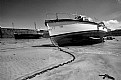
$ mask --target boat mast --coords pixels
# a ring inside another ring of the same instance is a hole
[[[12,24],[13,30],[12,28],[13,34],[15,33],[14,28],[14,22],[12,22]]]
[[[12,21],[12,26],[14,29],[14,23]]]
[[[58,13],[56,13],[56,18],[58,21]]]
[[[36,26],[36,22],[34,22],[35,28],[35,30],[37,30]]]

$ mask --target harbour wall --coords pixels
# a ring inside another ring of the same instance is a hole
[[[107,36],[121,36],[121,29],[117,29],[109,32],[107,32]]]
[[[0,38],[14,38],[14,33],[25,34],[30,34],[43,33],[43,37],[46,38],[50,37],[49,36],[48,31],[44,30],[36,31],[38,30],[30,29],[22,29],[8,28],[1,28],[0,26]]]

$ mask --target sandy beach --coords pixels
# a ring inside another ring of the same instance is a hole
[[[45,69],[49,67],[50,67],[59,63],[61,63],[70,59],[71,59],[70,55],[63,53],[57,50],[57,48],[49,47],[50,48],[46,47],[41,47],[37,46],[35,47],[31,47],[33,43],[31,43],[31,46],[19,45],[19,47],[17,47],[12,44],[12,49],[10,44],[6,46],[8,48],[5,48],[5,45],[2,46],[0,53],[0,80],[13,80],[22,76],[34,73],[35,72],[43,70],[41,69]],[[49,45],[49,41],[47,40],[48,42]],[[42,44],[37,44],[40,45]],[[46,42],[47,43],[46,41],[43,42]]]
[[[20,80],[27,76],[29,76],[41,71],[57,65],[68,61],[72,59],[72,58],[73,57],[68,54],[58,50],[59,49],[50,45],[51,43],[49,39],[43,39],[39,40],[35,40],[37,41],[31,40],[25,43],[20,42],[18,43],[13,42],[9,42],[9,44],[3,41],[3,43],[1,40],[0,55],[0,80]],[[103,77],[104,76],[98,76],[101,75],[107,74],[111,77],[115,79],[114,80],[121,80],[121,55],[108,54],[103,52],[102,50],[93,50],[93,48],[88,49],[88,48],[83,47],[79,50],[75,49],[75,47],[70,47],[72,48],[61,48],[73,54],[76,58],[72,63],[66,64],[58,68],[56,68],[52,70],[42,74],[38,75],[33,78],[27,80],[80,80],[78,79],[85,80],[104,80]],[[105,77],[105,80],[113,80],[107,77]]]

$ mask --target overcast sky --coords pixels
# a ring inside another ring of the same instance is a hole
[[[113,27],[118,28],[121,24],[121,0],[0,0],[0,25],[3,27],[13,27],[12,25],[12,21],[14,23],[14,27],[16,28],[29,28],[33,29],[34,27],[34,22],[36,22],[38,30],[39,29],[44,28],[44,21],[46,18],[46,13],[60,13],[58,12],[67,13],[75,13],[85,15],[94,19],[94,16],[97,20],[102,21],[104,21],[108,26],[110,25],[113,29]]]

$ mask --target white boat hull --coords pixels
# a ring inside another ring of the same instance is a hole
[[[107,30],[102,27],[98,27],[98,24],[91,22],[92,23],[88,22],[86,22],[82,21],[84,22],[74,21],[61,21],[63,22],[59,21],[61,22],[53,22],[47,23],[47,25],[49,32],[51,38],[53,43],[56,45],[62,46],[77,45],[81,45],[86,43],[90,44],[99,42],[103,42],[103,38],[105,35],[105,31]]]

